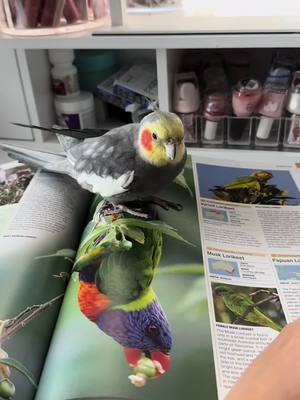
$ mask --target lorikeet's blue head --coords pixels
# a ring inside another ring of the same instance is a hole
[[[160,362],[164,371],[168,369],[170,361],[169,355],[172,345],[172,337],[169,323],[163,310],[157,298],[154,298],[151,303],[142,308],[136,309],[117,308],[112,308],[100,314],[95,321],[99,328],[124,347],[126,357],[130,365],[134,366],[143,352],[154,361]]]

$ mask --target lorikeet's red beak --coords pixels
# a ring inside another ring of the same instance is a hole
[[[151,355],[151,359],[156,363],[157,367],[157,373],[155,377],[156,378],[160,377],[165,373],[168,371],[170,365],[171,359],[170,354],[168,354],[158,351],[154,351],[150,353]]]
[[[155,378],[161,377],[162,375],[168,371],[170,364],[171,359],[169,354],[164,353],[159,351],[152,351],[150,353],[152,361],[155,363],[157,370],[157,374],[156,372]],[[131,367],[135,367],[140,359],[143,355],[143,353],[141,350],[133,348],[124,348],[124,350],[125,356],[128,362]]]

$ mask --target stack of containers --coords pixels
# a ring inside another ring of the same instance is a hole
[[[51,73],[52,89],[55,95],[54,99],[54,103],[56,114],[58,124],[63,127],[67,127],[71,129],[95,128],[96,124],[94,98],[92,93],[87,91],[80,91],[78,77],[77,68],[73,65],[74,57],[74,51],[70,49],[54,49],[49,51],[49,58],[52,65]]]

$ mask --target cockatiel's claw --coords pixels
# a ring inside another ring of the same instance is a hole
[[[156,197],[152,196],[149,201],[151,203],[161,207],[162,208],[166,210],[172,209],[177,211],[181,211],[183,210],[183,206],[179,203],[176,203],[166,200]]]
[[[148,219],[149,215],[148,214],[141,211],[141,208],[132,208],[125,205],[124,204],[114,205],[110,203],[106,202],[101,208],[99,211],[99,218],[111,215],[115,215],[123,213],[127,213],[139,218]]]

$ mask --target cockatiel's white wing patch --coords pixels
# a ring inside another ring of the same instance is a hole
[[[89,173],[83,172],[78,175],[77,180],[80,185],[87,188],[94,193],[100,193],[104,197],[111,197],[125,192],[128,190],[128,186],[132,183],[134,176],[134,171],[129,171],[116,178],[112,178],[114,177],[108,175],[103,177],[99,176],[94,173]]]
[[[134,180],[135,174],[135,159],[136,155],[135,140],[138,127],[134,124],[130,124],[120,128],[117,128],[98,138],[84,140],[82,143],[74,146],[67,152],[68,161],[72,164],[75,172],[75,177],[79,184],[86,189],[94,193],[100,194],[103,198],[110,198],[130,190],[130,186]]]

